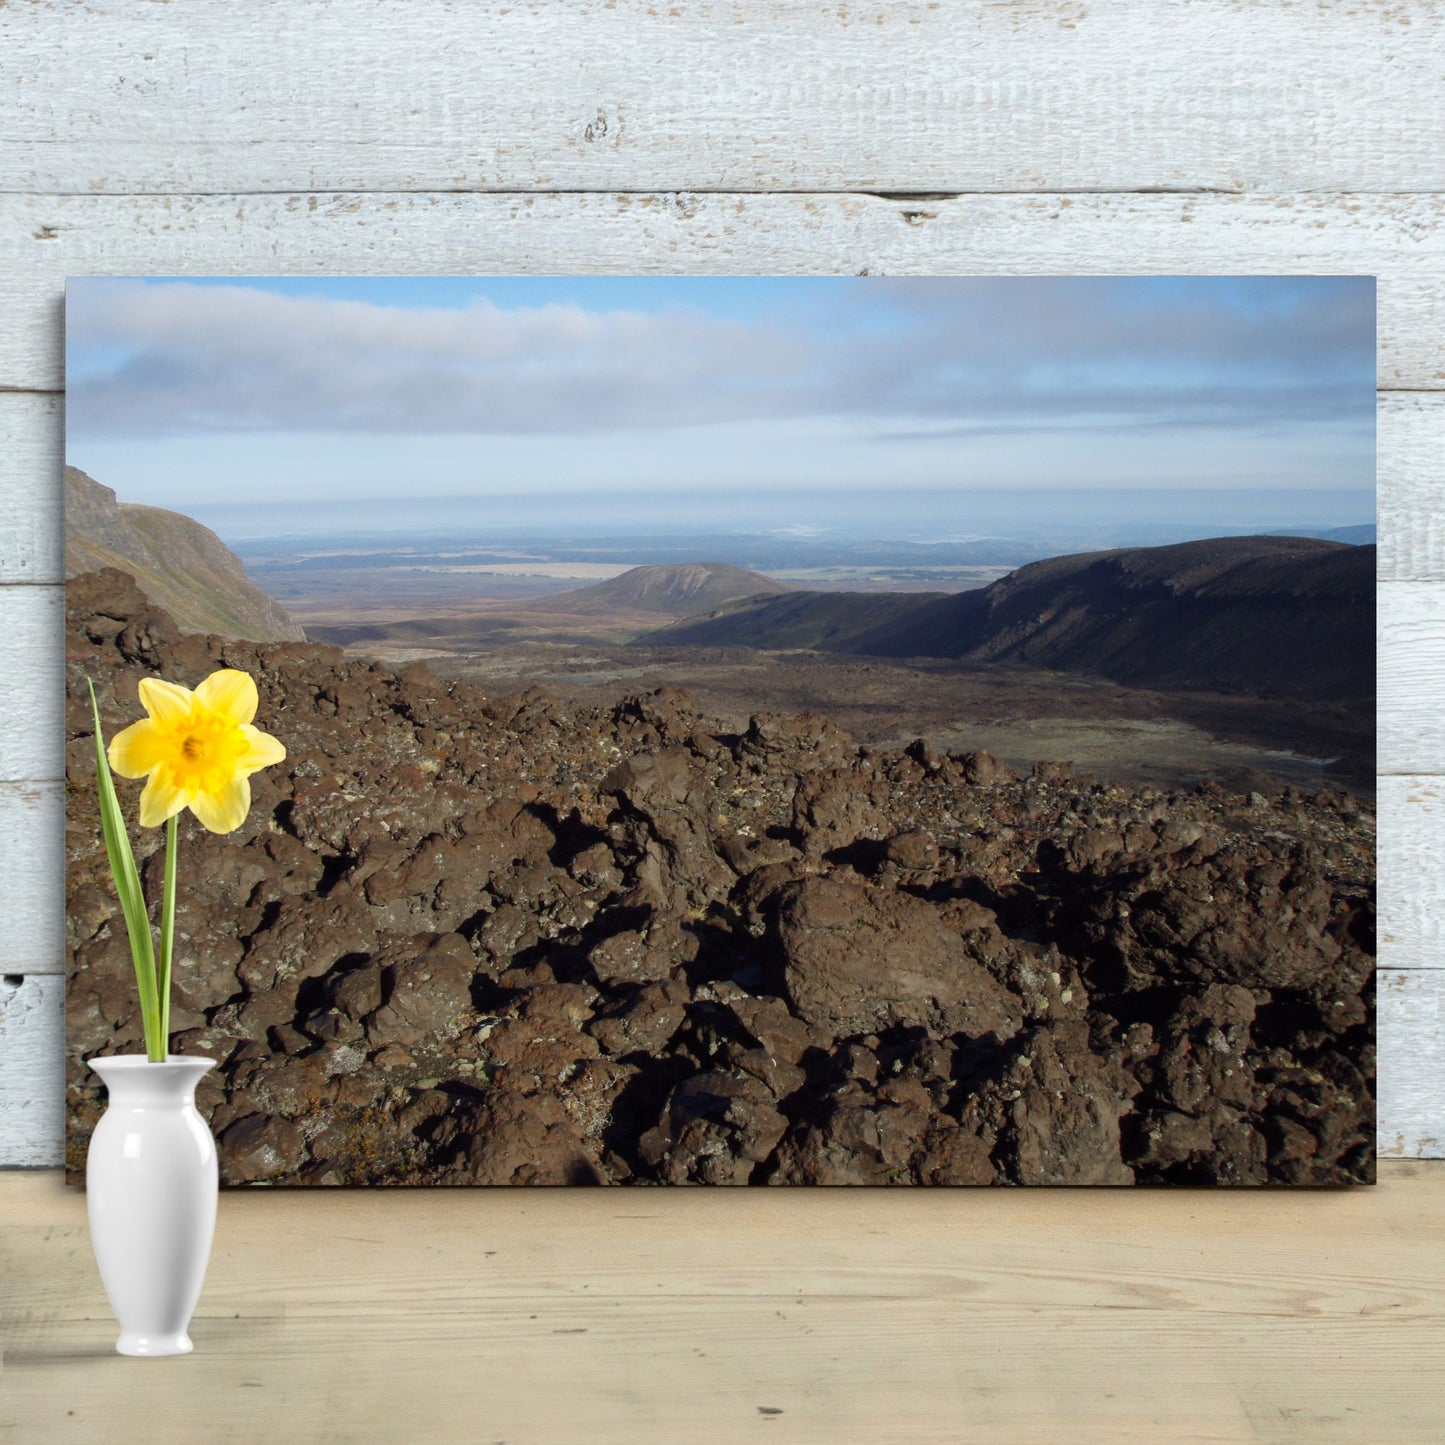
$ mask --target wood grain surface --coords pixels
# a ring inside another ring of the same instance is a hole
[[[0,1116],[6,1120],[5,1144],[9,1166],[45,1167],[56,1163],[56,1143],[63,1135],[64,1065],[64,975],[54,973],[0,974]]]
[[[1377,1042],[1379,1057],[1379,1153],[1384,1157],[1445,1158],[1445,1122],[1440,1109],[1441,1080],[1445,1078],[1445,969],[1427,970],[1382,970],[1378,976]]]
[[[988,0],[878,0],[865,4],[754,0],[667,4],[646,0],[477,0],[328,0],[279,6],[264,0],[167,6],[94,2],[14,6],[5,28],[11,82],[0,100],[0,190],[45,193],[155,193],[341,190],[564,191],[630,190],[1025,191],[1415,192],[1445,190],[1445,154],[1437,144],[1444,108],[1445,11],[1428,0],[1328,4],[1230,0],[992,3]]]
[[[63,966],[58,706],[64,277],[75,274],[652,272],[777,273],[1355,273],[1379,278],[1381,1140],[1386,1153],[1445,1155],[1441,920],[1445,911],[1445,480],[1445,10],[1422,0],[1367,0],[1348,6],[1218,0],[1075,3],[826,4],[811,0],[655,5],[642,0],[454,4],[436,0],[239,0],[226,4],[0,4],[0,676],[0,898],[12,984],[0,992],[0,1166],[58,1161],[58,979]]]
[[[396,1190],[230,1191],[223,1196],[212,1264],[192,1331],[197,1351],[183,1360],[131,1362],[111,1354],[115,1331],[88,1247],[83,1197],[50,1173],[0,1175],[0,1351],[0,1438],[51,1445],[121,1440],[251,1445],[258,1440],[384,1442],[818,1442],[1239,1442],[1437,1445],[1445,1422],[1437,1374],[1445,1314],[1445,1253],[1439,1246],[1445,1162],[1384,1164],[1377,1188],[1344,1191],[876,1190]]]

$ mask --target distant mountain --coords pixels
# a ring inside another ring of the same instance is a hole
[[[916,593],[795,591],[781,596],[761,595],[732,602],[710,616],[687,620],[636,639],[641,644],[691,644],[750,647],[770,650],[877,651],[856,645],[862,638],[891,635],[895,629],[907,629],[928,604],[949,601],[949,593]]]
[[[309,638],[342,646],[391,645],[420,646],[464,652],[529,641],[625,641],[662,623],[708,614],[757,600],[806,595],[759,573],[724,563],[688,563],[638,566],[604,582],[548,596],[494,605],[474,614],[312,626]]]
[[[1277,536],[1310,537],[1360,546],[1367,545],[1375,545],[1377,541],[1377,526],[1373,524],[1359,524],[1327,529],[1286,529],[1268,535]]]
[[[1244,537],[1061,557],[1023,567],[985,589],[943,596],[888,597],[822,593],[756,600],[650,634],[645,643],[802,648],[894,657],[927,657],[1019,664],[1102,676],[1132,686],[1358,702],[1373,698],[1375,549],[1305,538]],[[875,605],[883,599],[897,606],[887,616]]]
[[[169,612],[183,630],[259,641],[304,639],[305,634],[283,608],[249,582],[241,562],[212,531],[182,514],[158,508],[119,502],[115,493],[75,467],[65,468],[66,576],[112,568],[131,574],[149,601]]]
[[[529,604],[530,610],[579,615],[612,614],[622,611],[656,612],[678,618],[708,614],[738,599],[789,594],[795,590],[787,584],[731,564],[710,562],[636,567],[602,583]]]

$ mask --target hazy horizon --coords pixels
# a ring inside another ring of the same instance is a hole
[[[1229,531],[1367,525],[1374,515],[1374,286],[1372,278],[429,278],[71,279],[67,296],[67,458],[127,500],[186,511],[229,539],[530,526],[855,531],[1006,535],[1042,525]]]
[[[526,536],[561,540],[608,534],[787,538],[800,544],[866,539],[934,545],[996,541],[1027,544],[1065,533],[1200,536],[1288,530],[1327,531],[1375,524],[1374,491],[1274,494],[1250,490],[1174,492],[1166,500],[1135,489],[980,489],[946,497],[924,490],[890,492],[884,509],[876,495],[774,492],[739,507],[728,499],[701,500],[689,494],[656,494],[618,499],[581,494],[555,494],[545,510],[528,497],[379,499],[346,505],[302,502],[258,508],[197,500],[186,511],[232,544],[364,538],[422,545],[452,540],[474,543]]]

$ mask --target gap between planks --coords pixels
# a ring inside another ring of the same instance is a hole
[[[598,196],[656,197],[671,200],[693,196],[713,197],[783,195],[868,199],[903,205],[964,201],[973,196],[1031,198],[1045,195],[1080,197],[1178,196],[1334,195],[1339,191],[1319,187],[1265,192],[1245,186],[1159,185],[1029,188],[979,187],[957,190],[911,192],[789,185],[751,191],[725,186],[693,185],[674,189],[618,184],[487,188],[459,185],[320,188],[251,189],[246,191],[189,189],[181,192],[109,189],[83,192],[0,186],[0,197],[34,198],[40,200],[98,196],[122,200],[156,200],[182,194],[200,200],[290,197],[300,194],[331,200],[363,194],[376,197],[481,196],[516,199],[537,197]],[[1428,186],[1382,191],[1352,190],[1351,195],[1430,196],[1445,194],[1445,190]]]

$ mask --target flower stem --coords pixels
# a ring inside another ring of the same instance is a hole
[[[168,1044],[162,1033],[151,928],[142,886],[110,771],[94,688],[87,678],[94,725],[98,795],[103,838],[116,892],[122,910],[137,982],[147,1054],[150,1061],[164,1061]]]
[[[162,1048],[168,1053],[170,1026],[170,992],[173,952],[177,861],[178,815],[172,815],[166,823],[166,848],[160,932],[160,946],[157,973],[157,988]]]

